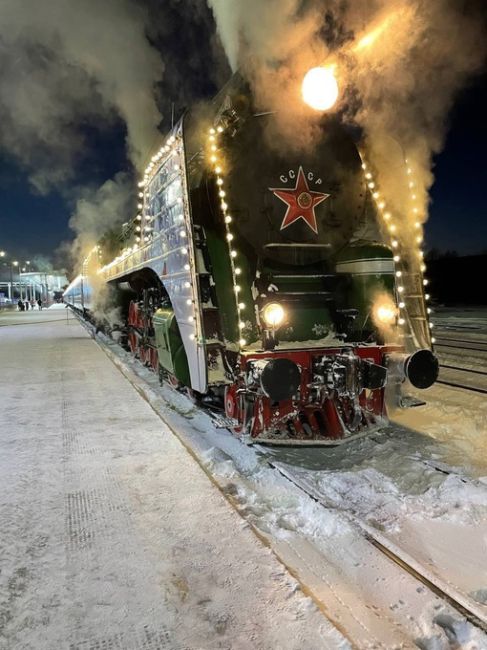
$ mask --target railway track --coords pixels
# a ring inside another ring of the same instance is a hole
[[[462,339],[449,337],[445,337],[438,335],[436,338],[435,349],[444,348],[481,352],[487,352],[487,340],[469,339]]]
[[[487,614],[473,601],[459,591],[452,585],[446,582],[426,569],[412,557],[379,531],[352,514],[340,510],[341,514],[351,523],[359,528],[364,537],[378,550],[415,579],[429,589],[452,607],[471,624],[487,633]],[[278,462],[274,462],[268,459],[268,464],[315,502],[328,509],[336,510],[336,506],[303,480],[293,474],[289,469]]]
[[[417,561],[401,549],[393,542],[386,538],[383,534],[355,516],[340,510],[340,514],[358,528],[363,538],[385,557],[399,568],[442,600],[461,617],[483,632],[487,634],[487,615],[479,605],[457,590],[455,586],[446,583],[440,578],[432,574]],[[338,510],[332,502],[328,502],[324,496],[318,493],[310,486],[306,485],[279,463],[267,458],[266,461],[271,468],[276,471],[310,498],[324,508]],[[93,326],[80,319],[91,334],[95,335]],[[198,462],[197,454],[183,443]],[[208,474],[210,479],[218,486],[218,482],[216,478]],[[291,566],[281,559],[288,568],[292,570]],[[111,359],[114,354],[106,352]],[[436,468],[440,471],[450,472],[441,468]],[[318,596],[313,594],[314,599],[319,601]],[[138,390],[144,396],[144,389]],[[179,439],[183,442],[183,438],[176,434]],[[106,348],[106,344],[102,344],[102,348]],[[170,428],[174,431],[173,426],[169,424]],[[203,470],[208,473],[207,467]],[[150,404],[150,399],[146,398]]]
[[[487,394],[487,390],[486,389],[474,387],[447,381],[441,380],[437,380],[437,384],[443,385],[447,386],[466,390],[482,394]]]
[[[487,371],[477,368],[467,368],[458,363],[462,363],[464,356],[476,357],[481,363],[484,359],[484,352],[486,356],[487,354],[487,340],[446,337],[439,336],[435,345],[435,350],[445,357],[440,365],[440,376],[436,383],[438,384],[482,394],[487,394],[487,381],[483,378],[487,378]],[[487,366],[487,356],[485,357],[485,362]]]
[[[458,366],[453,366],[446,364],[440,364],[440,368],[442,368],[454,370],[467,372],[471,374],[476,374],[480,375],[487,376],[487,372],[474,369],[466,368]]]
[[[468,383],[471,379],[477,382],[487,377],[487,372],[480,370],[473,369],[447,364],[440,364],[440,376],[436,383],[466,390],[482,394],[487,394],[487,381],[484,380],[485,387],[481,385]]]

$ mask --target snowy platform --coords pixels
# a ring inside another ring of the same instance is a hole
[[[136,650],[240,648],[293,648],[300,649],[346,648],[350,645],[297,586],[296,582],[241,517],[146,401],[142,398],[76,320],[61,308],[23,313],[11,312],[0,315],[0,650]]]

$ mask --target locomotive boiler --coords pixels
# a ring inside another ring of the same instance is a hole
[[[380,224],[357,145],[336,116],[325,115],[310,147],[293,147],[270,139],[275,114],[256,111],[248,84],[237,74],[204,112],[188,110],[153,157],[140,184],[138,215],[125,227],[123,251],[105,266],[86,261],[84,271],[65,291],[65,301],[86,313],[92,313],[98,286],[109,287],[119,304],[126,345],[138,358],[174,386],[188,389],[193,397],[212,408],[223,410],[231,428],[248,441],[295,444],[334,444],[381,425],[386,415],[385,389],[390,385],[397,397],[406,380],[422,389],[434,383],[438,370],[427,326],[422,332],[426,345],[418,346],[418,337],[408,336],[398,308],[408,297],[398,291],[396,255]],[[417,322],[425,318],[423,286],[413,295]]]

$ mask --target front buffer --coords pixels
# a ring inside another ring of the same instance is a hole
[[[239,380],[225,389],[225,413],[234,422],[234,430],[252,443],[334,445],[371,430],[384,423],[385,409],[385,388],[388,381],[388,367],[392,360],[396,368],[400,357],[404,361],[401,367],[405,369],[418,366],[413,357],[421,352],[421,362],[426,367],[421,376],[422,388],[435,382],[437,372],[437,360],[431,352],[423,350],[409,356],[401,355],[400,348],[393,346],[350,346],[337,348],[275,351],[241,354],[240,359],[240,371]]]

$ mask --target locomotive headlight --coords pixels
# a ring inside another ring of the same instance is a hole
[[[269,303],[263,308],[262,312],[262,316],[267,326],[270,327],[275,328],[282,324],[285,316],[285,312],[282,306],[278,303]]]
[[[392,296],[388,292],[383,292],[375,296],[373,303],[371,312],[372,318],[376,326],[382,331],[386,331],[395,325],[398,313],[398,309]]]
[[[339,94],[338,85],[335,75],[334,66],[321,66],[310,69],[306,74],[302,83],[302,96],[305,103],[315,110],[324,111],[329,110],[335,104]]]
[[[395,309],[385,305],[381,305],[376,308],[375,313],[376,320],[383,325],[391,325],[394,323],[396,316],[396,311]]]

